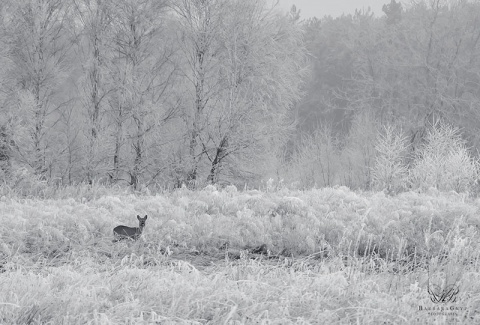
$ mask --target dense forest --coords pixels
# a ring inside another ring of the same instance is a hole
[[[358,11],[353,15],[336,18],[311,19],[303,23],[311,73],[304,86],[305,93],[297,107],[299,125],[303,135],[299,142],[297,133],[297,148],[290,174],[304,185],[328,185],[341,184],[356,188],[388,187],[386,183],[394,187],[415,188],[432,186],[446,190],[464,190],[474,183],[478,168],[475,158],[479,147],[479,77],[480,1],[413,1],[405,6],[393,0],[383,6],[384,17],[376,17],[369,11]],[[461,174],[457,180],[447,179],[456,173]],[[461,187],[456,185],[470,178]],[[396,179],[400,184],[394,185]]]
[[[384,5],[380,18],[369,11],[358,11],[353,15],[302,20],[301,7],[283,13],[274,1],[246,0],[3,0],[0,4],[0,152],[2,181],[14,187],[31,180],[61,185],[84,183],[125,184],[134,188],[151,187],[173,188],[185,184],[192,188],[211,183],[255,186],[266,181],[300,188],[340,185],[364,189],[379,188],[394,191],[432,186],[439,189],[470,190],[476,183],[478,165],[475,159],[480,143],[479,129],[480,69],[480,1],[417,0],[405,6],[394,0]]]

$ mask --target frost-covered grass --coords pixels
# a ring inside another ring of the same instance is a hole
[[[180,190],[160,195],[134,195],[121,192],[70,190],[72,198],[58,193],[50,199],[20,198],[14,195],[4,195],[0,201],[0,324],[205,324],[284,324],[288,323],[313,324],[431,324],[453,323],[450,318],[431,316],[419,307],[444,306],[465,308],[456,312],[458,321],[474,324],[480,322],[479,202],[455,193],[439,193],[433,190],[426,194],[406,193],[393,197],[378,193],[357,193],[344,188],[329,188],[307,191],[239,192],[233,186],[218,191],[211,186],[201,191]],[[438,269],[454,270],[453,275],[462,277],[456,303],[433,305],[427,291],[429,277],[428,264]],[[137,226],[136,214],[149,216],[142,239],[136,242],[126,241],[112,244],[112,228],[119,224]],[[251,249],[262,244],[267,246],[268,254],[253,254]]]

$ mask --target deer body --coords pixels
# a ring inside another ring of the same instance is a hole
[[[114,238],[114,242],[124,239],[131,238],[129,239],[137,240],[141,235],[145,226],[146,218],[147,220],[147,214],[146,216],[142,218],[138,215],[137,214],[137,218],[139,222],[139,227],[129,227],[121,225],[114,228],[113,230],[115,239]]]

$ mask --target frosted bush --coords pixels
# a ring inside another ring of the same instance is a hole
[[[4,185],[0,189],[2,194],[9,194],[16,193],[22,196],[32,196],[45,197],[45,192],[50,189],[46,181],[39,176],[35,174],[33,170],[26,167],[21,167],[13,165],[11,169],[11,173],[9,175],[4,181]]]
[[[293,214],[304,215],[308,209],[308,206],[300,199],[296,197],[283,197],[278,204],[277,211],[281,212],[282,213],[288,213]]]
[[[410,185],[415,189],[420,189],[424,191],[429,188],[433,187],[441,191],[445,191],[454,190],[458,192],[464,192],[470,189],[474,184],[478,174],[477,162],[470,155],[464,141],[459,134],[459,129],[444,123],[437,123],[435,126],[428,130],[425,145],[421,148],[416,157],[413,167],[410,171],[409,176]]]
[[[208,185],[204,188],[204,191],[211,193],[212,192],[217,191],[217,189],[215,185],[210,184]]]
[[[287,180],[291,183],[293,188],[309,188],[316,187],[331,186],[337,182],[338,174],[341,172],[339,168],[340,166],[338,146],[338,141],[333,134],[331,127],[325,126],[316,131],[313,135],[304,137],[298,150],[287,168],[288,170],[288,176]]]
[[[237,187],[234,185],[229,185],[223,190],[226,192],[230,194],[232,194],[232,195],[237,193]]]
[[[376,153],[374,166],[372,172],[373,184],[375,189],[380,190],[387,190],[388,193],[397,193],[403,189],[408,175],[407,167],[404,162],[407,146],[406,137],[393,126],[388,125],[383,128],[383,132],[379,133],[375,147]]]
[[[375,142],[377,135],[378,124],[375,119],[372,113],[366,112],[360,112],[354,116],[351,127],[340,156],[342,185],[347,186],[352,189],[358,189],[358,188],[370,190],[372,185],[372,177],[371,172],[374,162]]]
[[[447,158],[445,164],[444,178],[446,181],[445,187],[449,187],[457,192],[463,192],[470,188],[474,183],[474,181],[477,177],[478,168],[476,163],[466,150],[461,150],[451,153]]]

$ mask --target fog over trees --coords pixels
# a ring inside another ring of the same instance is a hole
[[[450,161],[450,166],[462,169],[469,181],[465,184],[455,179],[458,189],[468,188],[476,177],[475,157],[480,144],[479,130],[480,68],[480,1],[419,0],[405,6],[394,0],[386,1],[381,18],[366,10],[338,18],[326,17],[303,20],[300,7],[284,14],[273,1],[259,0],[5,0],[0,3],[0,154],[2,180],[13,187],[27,177],[56,184],[99,183],[129,185],[136,189],[146,186],[172,188],[185,184],[192,188],[212,183],[256,186],[269,179],[301,188],[338,185],[367,189],[378,187],[393,189],[419,185],[419,166],[431,170],[425,159],[425,143],[436,137],[453,139],[454,150],[441,152],[435,157]]]
[[[417,150],[423,148],[430,128],[446,130],[443,136],[449,137],[447,124],[454,127],[461,138],[454,138],[462,143],[458,150],[468,148],[470,154],[476,155],[480,144],[479,130],[480,124],[479,115],[480,1],[452,1],[432,0],[412,2],[404,7],[397,1],[391,1],[382,8],[386,16],[376,17],[369,12],[357,11],[355,15],[336,18],[311,19],[305,23],[305,44],[310,53],[312,73],[305,85],[306,93],[297,106],[300,130],[310,134],[303,141],[306,145],[300,145],[300,155],[296,157],[297,163],[302,169],[294,169],[296,177],[323,185],[343,184],[355,188],[372,188],[372,172],[375,168],[374,160],[376,140],[382,132],[382,126],[395,125],[405,138],[404,162],[411,170],[415,165],[415,159],[426,157]],[[332,141],[337,141],[336,150],[332,150]],[[462,169],[461,163],[457,163],[453,168]],[[311,142],[316,143],[316,149],[312,148]],[[445,151],[441,159],[447,159]]]

